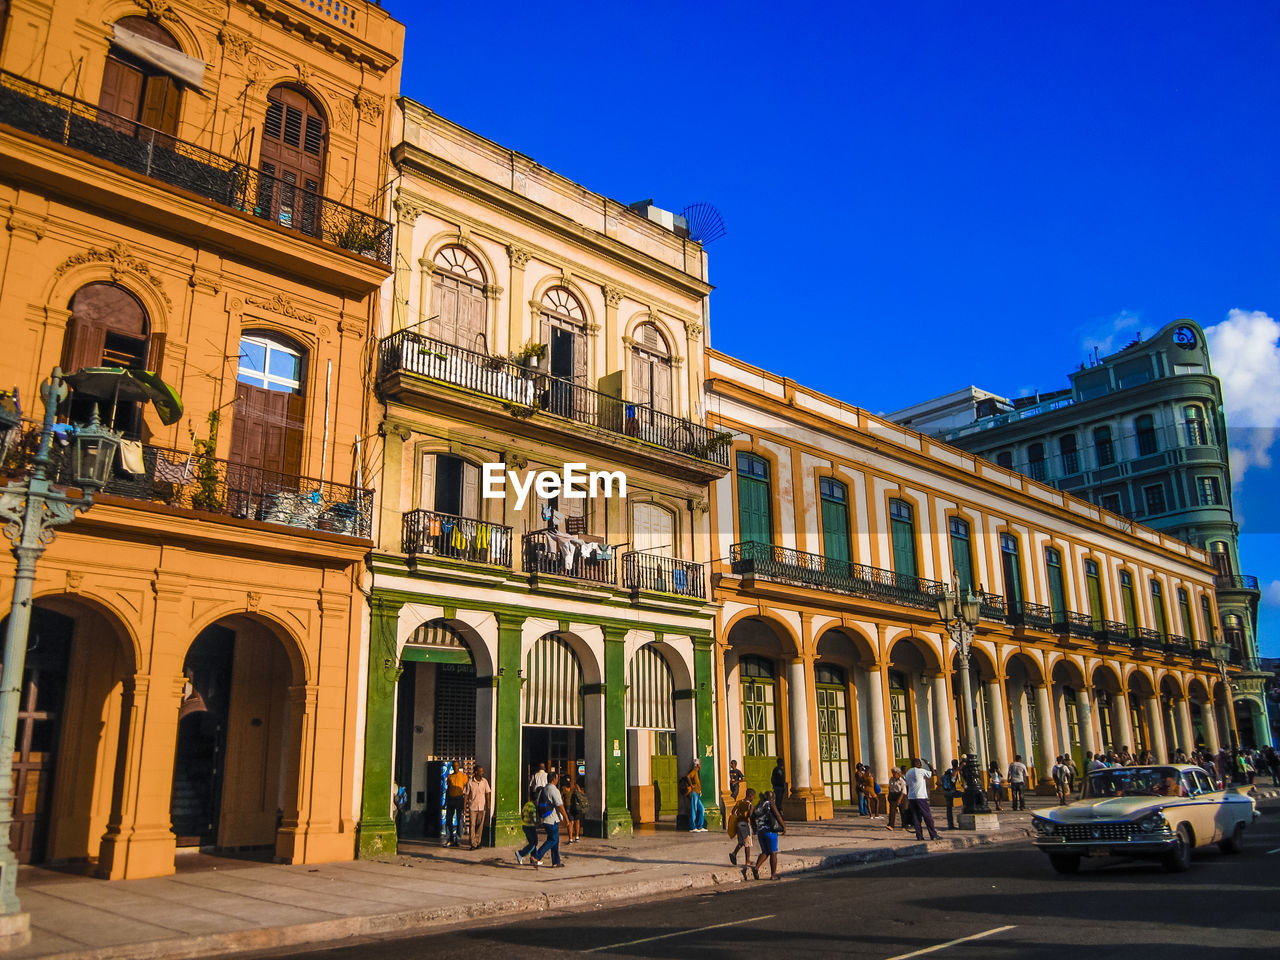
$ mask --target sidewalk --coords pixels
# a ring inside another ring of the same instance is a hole
[[[111,883],[37,868],[22,868],[18,894],[31,916],[32,944],[5,954],[5,958],[130,958],[200,957],[341,939],[352,936],[414,930],[481,917],[504,916],[744,882],[740,870],[728,864],[729,838],[722,832],[690,835],[659,827],[619,841],[588,839],[562,849],[567,864],[560,869],[516,865],[513,848],[447,849],[432,843],[402,842],[398,855],[380,860],[288,866],[196,855],[179,857],[179,872],[169,877]],[[943,853],[989,843],[1026,841],[1031,814],[1005,809],[998,834],[975,834],[941,830],[941,841],[918,843],[910,832],[886,830],[884,820],[868,820],[841,810],[834,820],[791,825],[781,841],[779,873],[788,874],[902,857]],[[1053,805],[1053,798],[1029,798],[1032,810]],[[1280,797],[1280,789],[1259,787],[1259,799]]]

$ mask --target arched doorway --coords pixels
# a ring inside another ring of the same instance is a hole
[[[580,782],[587,772],[584,734],[583,671],[577,655],[565,636],[555,632],[539,637],[526,656],[522,739],[523,785],[527,784],[539,763],[545,763],[548,770],[577,777]]]
[[[405,790],[409,806],[398,816],[397,829],[399,836],[440,838],[444,821],[445,779],[457,768],[470,774],[477,760],[477,672],[475,659],[463,632],[444,620],[433,620],[418,626],[401,651],[402,672],[398,682],[394,771],[395,784]]]
[[[760,794],[771,788],[771,776],[778,757],[778,700],[775,664],[764,657],[751,654],[740,657],[738,665],[738,682],[741,694],[742,766],[746,786],[754,788]]]
[[[18,710],[13,757],[14,805],[9,840],[19,863],[82,860],[97,856],[110,814],[118,801],[116,769],[125,759],[119,755],[122,717],[127,718],[125,687],[135,670],[132,649],[122,626],[108,613],[72,594],[38,598],[33,604]],[[7,630],[7,617],[0,621],[0,632]]]
[[[1029,771],[1030,787],[1034,788],[1040,777],[1049,775],[1045,762],[1047,754],[1053,754],[1055,741],[1050,717],[1043,716],[1038,696],[1038,689],[1041,679],[1040,667],[1033,660],[1021,654],[1015,654],[1007,663],[1005,686],[1009,727],[1013,737],[1012,754],[1021,756]]]
[[[930,667],[925,652],[913,637],[903,637],[893,644],[890,652],[888,670],[888,701],[886,705],[889,722],[891,763],[903,769],[910,769],[912,757],[931,757],[940,751],[935,749],[931,708],[931,693],[926,675],[938,672]],[[884,779],[888,773],[887,768],[882,774],[877,770],[877,779]],[[938,709],[946,709],[939,703]]]
[[[1120,716],[1121,688],[1119,678],[1114,669],[1108,665],[1098,665],[1093,672],[1093,702],[1095,707],[1097,742],[1102,752],[1118,752],[1123,744],[1122,737],[1125,726]]]
[[[188,650],[182,669],[186,682],[181,703],[170,806],[177,846],[246,852],[275,852],[280,824],[298,821],[297,783],[285,774],[290,768],[297,770],[301,744],[291,716],[289,688],[300,681],[282,640],[263,622],[247,616],[223,618],[201,631]]]
[[[1128,745],[1135,759],[1148,751],[1157,752],[1158,733],[1152,724],[1159,719],[1152,716],[1149,706],[1154,700],[1154,690],[1150,680],[1144,673],[1136,670],[1129,677],[1127,685],[1127,698],[1133,742]],[[1162,758],[1157,756],[1157,762],[1164,762]]]
[[[841,629],[823,632],[817,644],[818,661],[815,665],[815,701],[817,710],[820,772],[827,796],[836,804],[849,804],[853,802],[853,767],[855,762],[864,758],[856,756],[854,731],[858,729],[856,676],[866,673],[861,666],[863,658],[871,654],[870,645],[860,638],[855,639]]]
[[[1086,771],[1085,752],[1092,752],[1091,747],[1085,744],[1092,743],[1091,731],[1087,727],[1089,717],[1085,705],[1087,697],[1083,675],[1077,665],[1061,659],[1052,669],[1052,695],[1057,706],[1057,730],[1064,748],[1070,755],[1079,771]]]
[[[648,643],[637,650],[628,667],[626,699],[626,720],[629,799],[634,799],[631,808],[635,822],[649,822],[647,812],[651,809],[655,818],[676,817],[678,804],[677,782],[680,777],[674,678],[672,670],[656,643]],[[651,803],[642,795],[652,788],[653,795]]]

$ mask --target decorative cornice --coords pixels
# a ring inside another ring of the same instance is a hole
[[[11,233],[24,236],[28,239],[39,240],[43,238],[45,230],[45,219],[20,211],[15,207],[10,206],[10,216],[6,220],[6,227]]]
[[[362,119],[375,123],[381,119],[384,111],[384,106],[382,98],[367,91],[361,90],[356,94],[353,102]]]
[[[591,336],[597,335],[602,329],[600,324],[594,323],[588,323],[585,327],[586,333]]]
[[[508,245],[507,250],[510,260],[511,267],[517,269],[523,269],[527,264],[531,256],[530,252],[524,249],[514,245]]]
[[[485,285],[484,289],[487,296],[493,298],[500,297],[504,291],[504,289],[501,285],[489,283]]]
[[[621,341],[625,347],[629,349],[633,348],[637,345],[637,341],[630,336],[624,335],[621,339]]]
[[[147,263],[139,259],[128,246],[121,242],[106,250],[91,248],[85,251],[71,256],[55,269],[55,278],[62,276],[74,267],[85,264],[96,263],[109,264],[112,279],[118,281],[125,273],[131,273],[147,281],[163,299],[168,308],[172,309],[172,302],[165,292],[160,278],[153,273]]]
[[[605,298],[606,306],[613,308],[617,308],[624,296],[623,291],[617,288],[609,286],[602,287]]]
[[[272,298],[246,297],[244,302],[246,306],[252,306],[264,311],[278,314],[287,318],[311,324],[315,324],[317,322],[315,317],[298,309],[292,301],[278,293]],[[233,308],[238,304],[233,303]]]
[[[144,16],[148,19],[158,22],[162,20],[171,20],[175,21],[179,19],[177,14],[166,0],[136,0],[137,4],[144,12]]]
[[[366,65],[376,76],[382,76],[398,61],[392,53],[378,48],[351,32],[326,22],[317,15],[309,12],[303,5],[285,0],[241,0],[244,4],[262,17],[352,63]]]
[[[218,32],[218,39],[223,47],[225,55],[231,62],[242,63],[252,50],[252,41],[250,37],[225,26]]]
[[[191,276],[188,283],[191,288],[197,291],[204,290],[212,294],[218,294],[221,290],[221,279],[219,275],[206,270],[193,264]]]

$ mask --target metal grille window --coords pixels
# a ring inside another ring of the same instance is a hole
[[[476,727],[476,672],[472,664],[438,663],[436,667],[434,734],[433,750],[435,759],[468,760],[474,758]]]
[[[829,794],[835,803],[848,803],[852,796],[849,760],[848,721],[843,670],[832,666],[820,665],[815,668],[815,678],[821,774]]]
[[[1164,513],[1166,509],[1165,491],[1163,485],[1152,485],[1143,488],[1146,511],[1148,515],[1154,515]]]
[[[673,694],[674,684],[671,670],[659,652],[651,643],[637,650],[628,668],[628,682],[626,705],[627,727],[669,730],[675,727]]]
[[[1012,453],[1007,451],[1004,451],[997,453],[996,462],[998,466],[1008,469],[1012,469]]]
[[[1111,465],[1115,462],[1114,446],[1110,427],[1097,427],[1093,432],[1093,437],[1098,466],[1103,467]]]
[[[1080,467],[1076,436],[1072,434],[1062,436],[1059,440],[1059,446],[1062,463],[1062,473],[1068,476],[1079,472]]]
[[[1142,415],[1136,419],[1135,426],[1138,454],[1144,456],[1156,453],[1158,448],[1154,420],[1151,415]]]
[[[776,684],[770,664],[761,658],[744,657],[739,666],[739,676],[742,695],[742,720],[744,756],[770,758],[776,756],[776,718],[775,714]]]
[[[1033,480],[1043,481],[1046,477],[1045,448],[1042,443],[1033,443],[1028,449],[1028,474]]]
[[[556,634],[548,634],[537,641],[527,655],[525,673],[527,680],[525,687],[524,723],[532,725],[573,727],[582,726],[582,671],[576,655],[565,641]]]
[[[905,768],[910,766],[912,754],[912,729],[906,675],[898,671],[890,671],[889,676],[890,711],[892,724],[893,752],[896,765]]]

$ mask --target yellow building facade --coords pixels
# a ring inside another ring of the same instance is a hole
[[[61,413],[75,421],[96,410],[130,442],[93,509],[59,532],[40,562],[18,735],[15,845],[23,862],[80,862],[109,879],[171,873],[180,848],[256,849],[287,863],[351,858],[354,854],[363,605],[358,581],[372,536],[372,496],[362,462],[368,395],[365,385],[380,286],[391,270],[391,226],[385,219],[386,145],[404,30],[376,5],[359,2],[16,2],[10,3],[0,56],[0,203],[8,226],[0,240],[0,312],[6,325],[0,384],[16,385],[28,416],[38,415],[38,386],[52,368],[128,367],[155,371],[184,398],[185,416],[165,427],[150,408],[97,394],[83,381]],[[4,465],[10,477],[25,468],[19,437]],[[7,606],[12,573],[0,575],[0,601]]]
[[[1057,756],[1070,753],[1082,769],[1087,751],[1151,751],[1157,758],[1229,744],[1228,694],[1207,649],[1216,615],[1212,569],[1204,552],[1029,479],[714,351],[708,351],[706,382],[712,426],[735,435],[729,475],[712,484],[713,598],[720,604],[716,632],[720,774],[736,759],[752,787],[769,790],[774,764],[781,757],[787,785],[786,814],[800,819],[829,818],[834,805],[854,802],[853,766],[865,762],[883,784],[891,767],[921,756],[940,768],[957,758],[964,726],[956,652],[939,617],[936,598],[954,582],[980,595],[982,615],[971,650],[977,751],[985,769],[993,762],[1003,771],[1020,754],[1035,778],[1046,779]]]

